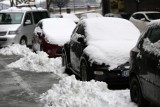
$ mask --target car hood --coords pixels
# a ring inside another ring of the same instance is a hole
[[[138,40],[133,41],[129,40],[109,40],[107,41],[95,41],[89,42],[87,47],[84,49],[85,55],[86,53],[89,57],[89,59],[91,63],[95,62],[99,64],[103,64],[104,63],[105,65],[109,65],[110,66],[109,69],[111,70],[115,68],[116,68],[122,64],[123,64],[129,60],[129,56],[130,50],[136,45],[136,41]]]
[[[0,31],[6,31],[4,32],[9,31],[15,31],[19,28],[20,24],[8,24],[6,25],[0,25]]]

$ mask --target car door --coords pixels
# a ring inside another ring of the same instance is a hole
[[[80,25],[77,26],[77,28],[73,34],[71,38],[70,45],[70,57],[71,65],[74,70],[79,73],[80,62],[80,58],[83,52],[84,46],[84,42],[83,44],[85,37],[84,26],[80,24]]]
[[[23,32],[22,37],[24,34],[27,38],[28,43],[31,44],[32,44],[32,39],[33,33],[35,26],[35,24],[33,24],[33,20],[31,12],[27,12],[24,19],[23,26],[24,26],[22,30],[23,30]]]
[[[154,102],[155,100],[157,104],[158,102],[160,106],[159,98],[160,100],[160,27],[156,27],[158,28],[154,28],[152,32],[152,34],[150,38],[151,42],[155,44],[151,44],[153,45],[153,51],[155,52],[154,56],[156,56],[154,62],[155,60],[155,67],[154,65],[155,73],[155,78],[153,79],[154,81],[153,80],[154,86],[153,88],[155,89],[155,98]]]
[[[156,43],[160,38],[159,33],[160,35],[160,30],[154,29],[150,29],[147,33],[147,35],[142,44],[141,50],[138,56],[139,58],[139,66],[140,64],[139,68],[140,72],[139,71],[140,80],[142,84],[141,84],[144,94],[145,96],[146,94],[146,97],[155,101],[156,99],[156,97],[155,97],[157,93],[156,90],[156,74],[158,70],[157,65],[158,67],[159,61],[159,60],[155,52],[156,52],[157,48],[155,51],[154,43]]]

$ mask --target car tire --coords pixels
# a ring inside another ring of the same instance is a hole
[[[131,100],[137,104],[138,104],[138,107],[149,107],[149,102],[143,98],[142,91],[139,83],[137,78],[133,77],[131,80],[130,85],[130,92]]]
[[[81,77],[82,81],[91,81],[89,80],[93,79],[93,73],[91,69],[88,65],[88,63],[84,60],[82,60],[80,65],[80,69]]]
[[[25,37],[22,37],[20,40],[20,44],[23,45],[27,46],[27,41]]]

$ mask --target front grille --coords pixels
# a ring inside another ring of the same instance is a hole
[[[0,36],[2,36],[6,35],[7,32],[0,32]]]

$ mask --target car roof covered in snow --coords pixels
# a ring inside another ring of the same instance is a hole
[[[46,9],[33,7],[10,7],[10,8],[2,10],[0,12],[21,12],[34,11],[44,11],[45,10],[46,12]]]

